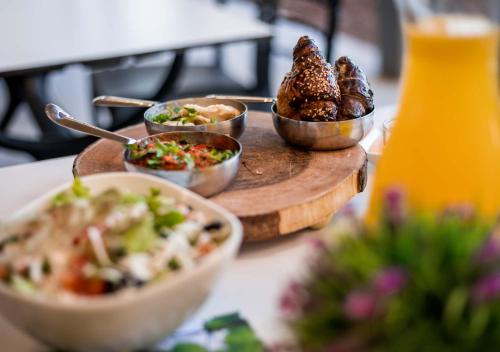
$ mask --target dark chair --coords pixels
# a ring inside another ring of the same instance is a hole
[[[325,54],[329,62],[333,54],[333,41],[336,31],[338,23],[338,13],[340,5],[340,0],[254,0],[259,8],[260,12],[260,19],[268,23],[273,24],[280,18],[304,24],[321,32],[325,36],[326,42],[326,47]]]
[[[184,67],[185,50],[176,52],[170,64],[153,66],[134,65],[133,61],[140,62],[142,57],[129,58],[122,61],[110,60],[93,62],[90,67],[94,70],[91,76],[94,95],[115,95],[161,101],[189,96],[199,96],[216,93],[222,94],[269,95],[269,79],[268,75],[271,37],[255,40],[256,48],[256,84],[251,87],[243,87],[223,72],[221,67],[222,53],[217,54],[214,65],[206,67]],[[63,128],[54,125],[46,118],[42,107],[50,100],[45,94],[45,74],[35,76],[3,77],[6,82],[10,97],[9,104],[4,114],[0,116],[0,146],[26,152],[38,159],[43,159],[74,154],[96,139],[92,137],[76,137]],[[24,102],[30,102],[34,122],[40,131],[40,137],[37,141],[25,140],[10,136],[6,131],[19,104]],[[119,129],[142,121],[143,110],[126,108],[110,108],[111,122],[102,127],[112,130]],[[93,122],[99,125],[99,119],[95,117]],[[222,44],[214,46],[220,48]]]
[[[73,154],[77,153],[90,143],[96,139],[92,137],[76,137],[63,128],[56,126],[46,118],[44,116],[43,107],[48,100],[45,94],[45,74],[25,76],[10,76],[4,78],[9,95],[9,102],[6,110],[0,117],[0,146],[28,153],[38,160]],[[33,124],[39,131],[40,137],[36,140],[27,140],[9,135],[7,130],[14,117],[16,110],[23,103],[27,103],[32,112],[31,117]]]

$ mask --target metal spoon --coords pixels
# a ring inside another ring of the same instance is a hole
[[[138,140],[112,132],[103,129],[77,120],[57,105],[52,103],[48,103],[45,108],[45,113],[51,121],[61,126],[77,131],[118,142],[129,145],[137,144]]]
[[[225,100],[237,100],[246,103],[275,103],[276,99],[277,98],[267,97],[246,96],[232,95],[219,95],[214,94],[210,95],[207,95],[206,98],[209,98]]]
[[[93,99],[93,104],[97,106],[116,107],[131,107],[148,108],[160,103],[156,101],[129,98],[113,96],[99,96]]]
[[[97,106],[118,107],[137,107],[148,108],[161,103],[154,101],[129,98],[113,96],[99,96],[93,99],[93,104]],[[238,96],[209,95],[204,98],[209,98],[223,100],[235,100],[246,103],[274,103],[276,99],[269,97]]]
[[[242,147],[238,141],[229,136],[211,132],[193,131],[167,132],[145,137],[137,140],[116,133],[110,132],[75,119],[57,105],[53,104],[47,104],[45,111],[50,120],[59,125],[77,131],[129,145],[146,145],[157,140],[166,141],[187,142],[191,144],[203,144],[212,146],[220,150],[231,150],[235,153],[233,157],[218,164],[204,168],[197,168],[182,170],[173,170],[153,169],[136,164],[132,158],[130,150],[125,148],[123,154],[123,161],[125,169],[132,172],[140,172],[160,177],[173,182],[181,186],[191,190],[203,196],[208,197],[223,191],[235,178],[239,170]]]

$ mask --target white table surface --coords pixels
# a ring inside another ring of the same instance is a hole
[[[244,245],[238,257],[228,268],[203,306],[181,329],[187,329],[191,326],[201,326],[202,322],[217,315],[237,311],[247,318],[261,339],[268,345],[287,337],[288,332],[280,319],[278,303],[281,294],[289,281],[300,274],[310,249],[309,239],[319,235],[319,231],[303,231],[277,240],[254,244]],[[10,167],[0,168],[0,218],[4,218],[31,200],[48,190],[72,179],[71,169],[74,157],[66,157]],[[46,351],[47,349],[11,326],[0,317],[0,338],[2,351]],[[363,211],[367,201],[370,185],[371,174],[369,170],[368,186],[366,191],[354,197],[350,203],[358,212]],[[393,117],[395,107],[379,108],[376,114],[376,125],[380,125],[381,121]],[[332,226],[336,226],[334,220]]]
[[[0,13],[0,73],[55,66],[63,64],[76,63],[170,50],[268,37],[272,34],[269,26],[257,20],[242,18],[209,2],[197,0],[45,0],[9,0],[2,2]]]

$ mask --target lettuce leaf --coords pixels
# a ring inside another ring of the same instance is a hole
[[[125,232],[123,236],[124,246],[128,253],[136,253],[143,252],[147,251],[152,248],[157,237],[157,234],[154,227],[154,220],[152,216],[148,214],[141,222],[135,225]]]

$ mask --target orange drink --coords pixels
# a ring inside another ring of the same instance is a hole
[[[500,108],[498,92],[498,49],[499,33],[495,25],[480,17],[452,15],[441,15],[427,18],[405,26],[407,49],[400,108],[388,142],[376,170],[373,191],[367,216],[367,223],[373,223],[380,209],[381,196],[387,187],[398,186],[405,190],[411,206],[426,211],[440,210],[451,204],[473,204],[483,216],[494,216],[500,214]]]

